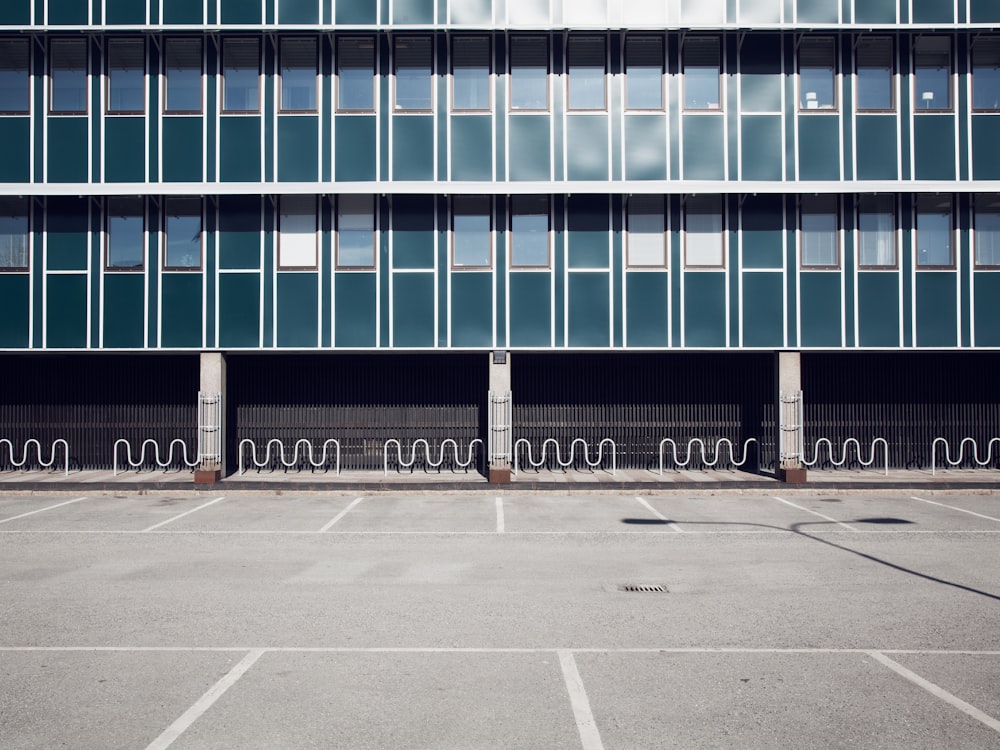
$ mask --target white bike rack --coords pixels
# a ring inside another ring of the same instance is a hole
[[[271,439],[265,444],[263,461],[257,461],[257,446],[252,439],[242,439],[239,444],[239,475],[244,475],[246,468],[244,462],[244,448],[249,445],[251,449],[250,460],[259,470],[270,466],[272,461],[271,452],[272,446],[277,446],[279,450],[277,457],[282,465],[286,468],[291,468],[299,464],[300,458],[300,446],[305,446],[302,457],[306,458],[313,468],[320,468],[326,464],[328,457],[328,449],[331,445],[335,447],[336,465],[336,475],[340,475],[340,465],[341,447],[339,441],[335,439],[328,439],[323,442],[321,455],[319,461],[314,461],[314,450],[311,441],[307,439],[300,439],[295,442],[292,448],[292,458],[290,462],[285,460],[286,449],[282,439]]]
[[[889,447],[886,439],[878,437],[872,440],[870,448],[870,459],[866,462],[862,455],[861,445],[856,438],[847,438],[843,443],[840,461],[835,460],[834,455],[833,444],[829,438],[821,438],[815,442],[812,462],[806,459],[803,451],[801,459],[802,464],[811,467],[817,465],[820,447],[824,442],[827,446],[829,462],[838,468],[844,466],[848,459],[848,448],[852,443],[855,447],[858,461],[863,467],[867,468],[873,465],[876,459],[876,452],[879,444],[883,447],[884,475],[888,477],[889,455]]]
[[[945,448],[945,461],[951,466],[958,466],[963,462],[964,456],[964,449],[966,444],[971,444],[973,450],[972,457],[976,464],[980,466],[988,466],[993,460],[992,453],[993,445],[996,443],[1000,444],[1000,437],[991,438],[987,444],[986,449],[986,459],[982,461],[979,460],[978,444],[974,438],[968,437],[962,439],[958,448],[958,458],[954,461],[951,460],[949,443],[947,439],[942,437],[936,437],[932,443],[932,475],[936,474],[936,453],[938,444],[943,444]]]
[[[44,461],[40,442],[34,438],[26,440],[22,447],[22,456],[20,461],[16,460],[12,441],[8,439],[0,439],[0,446],[6,445],[10,456],[10,463],[17,468],[22,468],[28,464],[29,452],[29,446],[34,445],[36,449],[38,459],[37,463],[44,468],[52,468],[55,463],[57,447],[62,444],[64,452],[64,472],[67,476],[69,472],[69,450],[67,440],[59,438],[53,441],[51,445],[50,458],[48,462]]]
[[[709,462],[705,442],[700,438],[693,438],[688,441],[686,449],[686,459],[682,462],[678,460],[677,445],[673,439],[666,438],[659,443],[659,472],[662,476],[664,469],[664,447],[669,443],[673,453],[674,463],[678,470],[688,466],[692,458],[692,447],[697,443],[700,452],[701,460],[705,467],[713,468],[718,464],[721,454],[722,445],[727,445],[731,465],[738,467],[742,467],[748,459],[750,442],[757,444],[756,438],[748,438],[743,445],[742,459],[737,462],[733,442],[726,438],[718,439],[714,445],[714,458]]]
[[[414,440],[410,447],[410,462],[403,461],[403,451],[400,440],[394,439],[387,440],[384,445],[384,474],[388,475],[389,446],[395,443],[397,455],[397,461],[400,468],[409,468],[414,466],[418,458],[417,453],[418,446],[422,445],[424,449],[424,456],[427,465],[433,468],[440,468],[444,462],[446,447],[450,444],[454,451],[455,464],[466,469],[471,465],[474,459],[473,453],[477,443],[481,449],[484,445],[481,439],[475,439],[468,444],[467,460],[463,463],[460,459],[458,443],[453,439],[446,439],[439,444],[440,451],[439,459],[436,463],[432,458],[431,451],[428,440],[422,438]]]
[[[141,468],[146,462],[146,450],[148,445],[153,447],[153,460],[159,468],[166,469],[175,464],[174,457],[174,445],[180,445],[183,464],[192,469],[200,464],[200,459],[197,455],[194,461],[188,460],[188,447],[183,439],[174,439],[169,443],[166,461],[161,461],[159,445],[154,439],[145,439],[140,446],[138,462],[133,460],[131,443],[126,439],[122,438],[115,441],[114,446],[114,476],[118,475],[119,471],[118,456],[118,449],[120,445],[125,445],[126,460],[131,468]]]
[[[583,446],[583,457],[588,466],[592,469],[599,468],[603,463],[605,445],[609,445],[612,464],[610,474],[615,477],[617,466],[617,447],[614,441],[609,438],[602,439],[597,445],[597,457],[595,461],[590,461],[590,446],[583,438],[576,438],[570,444],[568,460],[562,461],[560,444],[556,439],[550,438],[544,440],[541,446],[541,459],[537,462],[533,461],[532,446],[529,440],[522,438],[515,441],[513,468],[514,473],[519,472],[519,449],[522,445],[527,447],[527,459],[532,468],[539,469],[547,463],[547,449],[549,445],[554,446],[555,460],[564,469],[572,466],[575,460],[575,451],[578,444]]]

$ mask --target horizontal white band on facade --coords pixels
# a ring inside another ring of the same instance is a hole
[[[480,24],[436,23],[432,24],[388,23],[347,24],[339,23],[315,24],[286,23],[248,24],[237,23],[227,24],[41,24],[18,27],[0,25],[0,31],[52,33],[65,34],[69,32],[104,33],[156,33],[195,32],[207,34],[297,32],[354,32],[471,31],[507,32],[648,31],[736,31],[751,32],[798,31],[967,31],[971,30],[996,31],[996,23],[945,22],[929,23],[899,22],[895,23],[781,22],[703,22],[663,23],[656,20],[646,24],[627,23],[581,24],[552,23],[548,24],[484,23]]]
[[[373,194],[390,195],[605,195],[609,194],[696,195],[812,194],[941,193],[1000,193],[1000,180],[951,180],[777,181],[671,180],[627,181],[413,181],[392,180],[357,182],[167,182],[125,183],[0,183],[0,196],[58,197],[63,196],[116,196],[315,195]]]

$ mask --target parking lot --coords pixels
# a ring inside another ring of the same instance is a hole
[[[669,492],[652,493],[310,493],[294,490],[251,493],[38,494],[0,496],[0,584],[4,605],[0,628],[0,748],[771,748],[1000,748],[1000,496],[989,493],[792,491],[776,485],[774,494]]]

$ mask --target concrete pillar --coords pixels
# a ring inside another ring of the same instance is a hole
[[[775,454],[775,476],[781,481],[798,484],[806,483],[806,471],[802,463],[802,457],[799,452],[803,417],[800,407],[801,400],[798,404],[788,401],[802,391],[800,352],[776,352],[774,368],[775,372]]]
[[[491,400],[487,407],[489,411],[488,426],[492,436],[494,452],[510,454],[513,448],[513,434],[510,419],[512,412],[509,401],[504,409],[503,404],[491,402],[493,398],[500,398],[511,391],[511,352],[501,351],[490,352],[489,377],[489,389]],[[491,455],[489,459],[488,475],[490,483],[509,483],[511,479],[511,464],[506,458],[495,458]]]
[[[203,423],[200,429],[200,437],[206,453],[219,453],[219,461],[205,459],[195,472],[194,482],[200,484],[213,483],[226,475],[225,458],[226,372],[225,356],[220,352],[202,352],[200,356],[200,372],[199,389],[201,397],[210,399],[214,396],[218,398],[218,408],[213,407],[210,401],[199,409]]]

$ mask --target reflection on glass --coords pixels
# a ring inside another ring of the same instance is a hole
[[[345,267],[374,267],[374,216],[371,196],[343,196],[339,199],[338,212],[338,226],[337,265]]]
[[[432,74],[431,58],[432,50],[430,38],[397,38],[395,42],[395,105],[397,109],[408,110],[429,110],[431,106],[432,86]]]
[[[870,267],[888,266],[892,267],[896,265],[895,220],[894,200],[892,196],[864,196],[859,200],[858,213],[858,223],[860,258],[860,265]]]
[[[168,199],[166,206],[165,233],[166,233],[164,266],[170,268],[199,268],[201,264],[201,207],[199,199]]]
[[[857,45],[857,109],[861,111],[867,110],[884,111],[893,109],[892,41],[889,37],[863,38]]]
[[[454,267],[488,267],[491,263],[491,227],[489,199],[478,197],[455,198],[453,221]]]
[[[370,38],[350,38],[340,40],[338,44],[338,109],[342,111],[371,111],[374,106],[374,41]]]
[[[86,42],[82,39],[59,39],[51,41],[51,109],[52,113],[81,114],[87,112],[86,95],[87,71],[86,54]]]
[[[917,266],[952,266],[952,220],[950,199],[943,199],[933,196],[920,196],[918,200],[917,223]]]
[[[511,231],[511,264],[515,266],[549,266],[549,240],[548,236],[549,222],[548,200],[543,197],[516,196],[512,200]]]
[[[258,39],[226,39],[224,43],[223,51],[224,67],[224,110],[231,112],[256,112],[259,108],[259,56]]]
[[[145,88],[144,67],[144,44],[142,40],[117,40],[113,39],[108,41],[108,112],[139,113],[144,111]]]
[[[802,266],[834,267],[839,264],[838,241],[837,199],[829,196],[808,197],[802,197],[800,225]]]
[[[511,108],[515,110],[545,110],[548,106],[548,51],[547,40],[543,37],[513,37],[511,41],[511,67],[510,86]]]
[[[0,269],[10,270],[15,269],[26,269],[28,265],[28,228],[27,199],[21,198],[6,197],[0,199]]]
[[[983,266],[1000,266],[1000,195],[980,195],[976,197],[975,207],[974,228],[976,265]]]
[[[490,104],[489,77],[490,73],[489,54],[489,40],[485,37],[456,37],[453,43],[453,109],[458,110],[489,110]]]
[[[201,80],[202,44],[200,39],[167,39],[165,45],[166,53],[166,93],[165,112],[199,113],[202,109]]]
[[[986,37],[975,40],[973,48],[973,109],[981,111],[995,111],[1000,110],[1000,38],[992,37]]]
[[[143,239],[144,222],[142,200],[129,198],[113,198],[108,200],[107,233],[107,268],[112,269],[142,269],[144,260]]]
[[[916,109],[928,111],[939,110],[947,110],[951,109],[950,92],[951,60],[950,38],[944,37],[919,37],[915,43],[914,93]]]
[[[0,40],[0,112],[10,114],[25,113],[29,112],[29,64],[28,43],[27,39]]]
[[[281,60],[281,110],[285,112],[311,112],[316,110],[317,51],[315,39],[282,39],[280,56]]]

